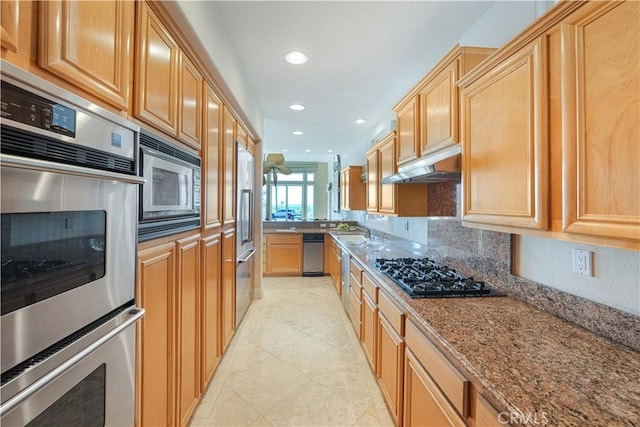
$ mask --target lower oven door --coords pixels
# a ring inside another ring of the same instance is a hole
[[[136,335],[135,322],[144,314],[144,310],[132,307],[124,310],[106,323],[83,336],[46,359],[3,384],[1,390],[0,425],[7,426],[133,426],[135,413],[135,347]]]

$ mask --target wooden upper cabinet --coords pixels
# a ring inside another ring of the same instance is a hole
[[[134,1],[49,1],[39,2],[39,37],[38,60],[40,67],[99,97],[110,104],[122,110],[128,110],[134,15]],[[5,12],[5,1],[1,10]]]
[[[236,129],[237,125],[236,120],[228,109],[224,107],[223,124],[223,181],[223,225],[232,224],[235,220],[235,190],[236,186],[235,181],[235,167],[236,145]]]
[[[420,105],[421,133],[420,137],[421,145],[420,152],[423,153],[452,143],[459,142],[458,109],[458,88],[456,84],[459,75],[458,70],[458,60],[453,60],[430,81],[420,93]]]
[[[366,194],[366,208],[367,212],[378,213],[378,190],[380,183],[379,184],[378,167],[378,151],[376,147],[366,152],[366,167],[367,171]]]
[[[360,166],[349,166],[341,171],[341,179],[340,183],[341,187],[340,191],[341,199],[341,209],[346,210],[364,210],[365,208],[366,191],[365,186],[361,181],[362,167]]]
[[[178,138],[186,144],[197,150],[201,148],[202,132],[202,120],[203,76],[184,53],[180,55],[181,62],[180,71],[179,116]]]
[[[378,148],[379,156],[379,179],[393,175],[396,171],[396,160],[395,155],[396,141],[393,133],[391,133],[381,142]],[[378,193],[379,201],[378,212],[392,214],[397,213],[396,198],[396,184],[384,184],[380,182]]]
[[[136,42],[136,67],[134,115],[141,120],[156,128],[164,131],[172,136],[176,136],[178,121],[178,83],[180,52],[179,46],[163,24],[156,15],[145,2],[137,2],[138,10],[138,16]]]
[[[16,0],[3,0],[0,4],[0,37],[2,50],[3,49],[9,50],[13,52],[17,52],[19,43],[20,33],[20,1]]]
[[[420,131],[418,127],[420,99],[418,96],[413,96],[400,105],[395,109],[396,113],[397,139],[397,162],[398,166],[416,159],[420,156]]]
[[[463,221],[467,223],[479,223],[546,230],[549,224],[548,155],[547,126],[547,45],[545,37],[539,37],[482,74],[461,81],[462,99],[462,143]]]
[[[639,135],[640,95],[640,3],[633,1],[620,2],[593,2],[581,8],[561,24],[561,44],[564,54],[562,58],[562,86],[563,121],[562,126],[563,174],[563,212],[562,225],[565,232],[612,238],[640,241],[640,151]]]
[[[221,101],[209,85],[205,84],[204,93],[205,99],[204,130],[204,144],[202,152],[204,176],[204,199],[205,197],[204,228],[218,227],[221,223],[221,209],[220,198],[222,194],[223,170],[222,159],[223,157],[221,140],[223,117],[223,105]]]

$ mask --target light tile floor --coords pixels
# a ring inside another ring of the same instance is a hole
[[[375,379],[329,277],[298,278],[263,278],[264,298],[253,301],[192,418],[190,426],[393,426],[392,422]]]

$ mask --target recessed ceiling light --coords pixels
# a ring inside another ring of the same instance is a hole
[[[353,122],[357,124],[362,124],[366,122],[366,120],[361,118],[358,119]]]
[[[310,149],[306,149],[305,152],[307,152],[307,153],[312,151]]]
[[[294,105],[290,105],[289,107],[291,110],[298,111],[304,110],[306,107],[304,105],[300,104],[292,104]]]
[[[327,152],[331,153],[334,151],[332,149],[328,149]]]
[[[288,52],[285,56],[285,60],[290,63],[296,65],[305,64],[308,60],[308,56],[304,53],[300,51],[295,50]]]
[[[286,149],[281,150],[284,152],[288,152],[290,150]]]
[[[305,133],[302,131],[293,131],[293,133],[292,131],[293,135],[298,135],[296,136],[302,135]]]

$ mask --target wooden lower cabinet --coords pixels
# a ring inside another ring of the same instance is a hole
[[[201,368],[200,391],[204,390],[211,379],[221,358],[220,328],[221,324],[221,242],[220,233],[205,238],[201,240],[202,252],[202,258],[201,269],[202,273],[201,296],[202,323],[201,328]]]
[[[138,255],[136,297],[139,305],[145,309],[145,316],[137,323],[137,395],[136,426],[164,426],[175,425],[174,382],[174,367],[175,359],[174,340],[175,270],[176,245],[172,242],[141,251]]]
[[[266,269],[264,272],[264,276],[298,276],[302,274],[302,234],[297,233],[295,234],[266,234]]]
[[[402,411],[404,343],[403,338],[394,328],[382,312],[378,312],[377,343],[377,374],[378,382],[394,422],[397,426],[401,425],[402,419]]]
[[[364,352],[367,359],[374,373],[376,372],[376,345],[377,320],[378,310],[376,304],[366,292],[363,292],[362,305],[362,309],[361,330],[362,334],[361,339]]]
[[[475,413],[474,417],[475,421],[475,427],[496,427],[508,425],[508,417],[502,416],[500,414],[481,394],[477,394],[475,402]]]
[[[235,231],[232,229],[223,233],[222,238],[222,267],[221,300],[222,304],[221,311],[222,316],[221,323],[221,351],[225,351],[235,331],[235,270],[236,265],[235,236]]]
[[[404,394],[404,414],[403,425],[408,426],[441,427],[447,426],[466,427],[465,422],[450,405],[436,384],[410,349],[408,347],[405,351]]]
[[[186,425],[197,405],[200,394],[200,378],[199,374],[200,360],[200,305],[200,235],[195,235],[176,242],[177,272],[176,290],[177,298],[177,354],[178,358],[177,375],[178,380],[177,399],[178,421],[180,425]]]

